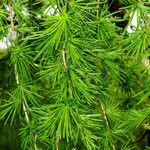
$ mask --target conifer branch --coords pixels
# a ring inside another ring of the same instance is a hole
[[[8,4],[9,8],[9,13],[10,17],[9,15],[10,19],[10,22],[11,26],[10,27],[12,31],[15,31],[15,26],[13,20],[13,11],[12,4],[10,3]],[[15,64],[15,73],[16,83],[19,84],[20,83],[19,78],[19,76],[17,70],[17,64]],[[29,122],[29,116],[28,116],[26,108],[24,102],[23,103],[23,109],[25,114],[25,118],[27,122],[28,124]],[[13,45],[14,47],[15,45],[15,41],[12,41]]]
[[[13,10],[11,2],[8,4],[9,10],[10,23],[10,27],[13,33],[14,31],[15,33],[15,27],[13,19]],[[27,112],[27,109],[24,102],[23,101],[23,105],[22,103],[25,116],[25,119],[28,124],[30,123],[29,116]],[[18,71],[17,70],[17,64],[15,64],[15,76],[17,85],[19,85],[20,84]],[[37,150],[36,139],[37,134],[34,138],[34,146],[35,150]],[[14,47],[15,45],[15,38],[13,37],[10,39],[13,41],[11,41]]]
[[[65,43],[63,44],[62,53],[62,59],[65,72],[66,70],[67,72],[67,67],[66,58],[65,47]],[[60,149],[59,148],[59,139],[60,141],[59,135],[57,138],[56,136],[56,141],[55,146],[56,144],[56,150]]]
[[[0,32],[2,41],[0,45],[7,42],[7,49],[10,48],[10,56],[1,59],[1,47],[0,51],[0,80],[0,98],[2,95],[2,102],[0,108],[0,119],[4,119],[6,125],[9,120],[12,125],[18,115],[23,117],[24,126],[19,129],[20,134],[15,139],[21,138],[21,149],[52,149],[52,146],[55,150],[64,149],[74,149],[72,145],[76,144],[77,149],[109,149],[113,150],[120,149],[138,149],[142,139],[143,140],[149,139],[145,145],[149,146],[150,131],[148,131],[138,140],[131,142],[133,138],[136,139],[138,134],[141,137],[139,128],[144,119],[145,124],[150,122],[149,114],[150,114],[149,106],[146,105],[150,97],[149,86],[150,81],[148,76],[150,67],[149,48],[149,25],[147,15],[149,10],[148,6],[144,5],[143,1],[139,0],[137,4],[131,4],[125,1],[121,2],[112,0],[78,1],[62,0],[38,2],[37,0],[25,0],[21,1],[7,0],[1,2],[0,15]],[[134,19],[136,13],[139,18],[135,26],[133,25],[133,32],[128,34],[128,27]],[[21,84],[27,81],[31,81],[32,77],[32,87],[27,85]],[[37,101],[38,95],[42,95],[44,101]],[[9,68],[9,64],[13,66],[13,74],[11,74],[11,68]],[[98,106],[93,100],[98,100]],[[33,112],[29,111],[32,105]],[[18,148],[20,142],[15,144]],[[4,101],[8,96],[9,100]],[[98,19],[102,15],[101,21]],[[38,135],[34,130],[38,130]],[[150,128],[148,124],[146,129]],[[17,38],[21,36],[21,39]]]

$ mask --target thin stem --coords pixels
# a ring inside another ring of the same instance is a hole
[[[12,30],[15,30],[15,27],[13,21],[13,9],[11,3],[8,4],[9,9],[9,13],[10,21],[10,25]]]
[[[63,65],[66,72],[67,70],[67,65],[66,60],[65,47],[65,42],[62,49],[62,57]],[[56,144],[56,150],[60,149],[59,148],[59,139],[60,141],[59,137],[60,136],[56,137],[56,141],[55,146]]]
[[[56,139],[56,150],[59,150],[59,135]]]
[[[24,101],[23,104],[23,109],[25,114],[25,118],[28,124],[30,122],[29,119],[29,118],[26,107],[25,106]]]
[[[16,83],[19,84],[19,76],[17,70],[17,64],[15,64],[15,73]]]
[[[103,118],[104,117],[107,128],[110,129],[109,126],[108,118],[107,117],[106,110],[105,110],[103,105],[100,101],[101,109],[103,114]]]
[[[65,70],[66,72],[67,68],[66,58],[65,49],[65,45],[64,43],[62,50],[63,63]]]
[[[34,149],[37,150],[38,150],[36,143],[37,135],[35,135],[34,140]]]
[[[107,129],[110,130],[110,128],[107,116],[106,111],[102,103],[100,101],[101,108],[103,115],[106,125]],[[111,145],[113,150],[116,150],[115,146],[113,144]]]
[[[16,36],[15,30],[15,26],[13,20],[13,15],[14,17],[12,5],[10,2],[8,5],[9,10],[9,14],[10,26],[10,34],[11,32],[10,37],[11,43],[14,47],[15,45],[15,39],[16,41],[15,34]]]

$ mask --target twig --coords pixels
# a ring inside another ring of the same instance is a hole
[[[106,112],[102,103],[100,102],[101,107],[102,111],[105,121],[107,128],[110,129],[109,126],[109,122],[108,121]]]
[[[34,138],[34,149],[37,150],[38,150],[36,143],[37,135],[35,135]]]
[[[29,118],[26,107],[25,106],[24,101],[23,104],[23,109],[25,114],[25,118],[28,124],[30,122],[29,119]]]
[[[62,50],[63,63],[65,70],[67,70],[67,66],[65,53],[65,45],[64,43]]]
[[[10,25],[12,30],[15,30],[15,27],[13,21],[13,11],[11,3],[8,4],[9,9],[9,13],[10,21]]]
[[[110,130],[109,124],[107,116],[106,111],[102,103],[100,102],[101,107],[103,115],[106,125],[107,129]],[[111,145],[113,150],[116,150],[115,146],[113,144]]]
[[[67,65],[66,60],[65,47],[65,42],[62,49],[62,57],[63,65],[66,72],[67,70]],[[58,150],[59,144],[59,137],[60,136],[56,137],[56,150]]]
[[[15,64],[15,73],[16,83],[19,84],[19,76],[17,70],[17,64]]]
[[[56,150],[59,150],[59,137],[60,136],[56,137]]]

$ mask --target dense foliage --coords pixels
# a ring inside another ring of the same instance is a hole
[[[7,45],[0,49],[0,114],[1,124],[0,131],[2,140],[1,145],[10,143],[11,147],[1,149],[46,150],[107,150],[140,150],[149,149],[150,143],[150,65],[149,61],[150,55],[150,11],[149,2],[145,0],[124,0],[120,1],[94,0],[4,0],[0,2],[0,39]],[[132,31],[130,34],[128,30],[134,17],[136,17],[137,25],[132,25]]]

